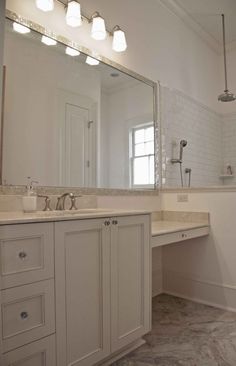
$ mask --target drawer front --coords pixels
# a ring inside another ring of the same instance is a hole
[[[8,351],[53,333],[55,329],[54,291],[54,279],[33,284],[19,287],[2,291],[1,298],[2,326],[3,348],[4,352]]]
[[[56,366],[55,355],[55,336],[53,335],[27,345],[19,348],[13,351],[6,353],[3,357],[3,366]]]
[[[54,277],[54,252],[53,223],[38,223],[36,224],[7,225],[0,227],[0,260],[1,282],[1,288],[4,289],[38,281]]]
[[[199,237],[204,236],[209,234],[209,227],[201,227],[203,228],[199,228],[188,230],[173,233],[165,234],[161,235],[152,237],[152,246],[153,248],[159,246],[165,245],[176,242],[183,241]]]

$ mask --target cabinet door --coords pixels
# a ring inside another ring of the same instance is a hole
[[[110,353],[110,226],[104,224],[104,220],[98,219],[82,220],[67,222],[56,223],[55,230],[55,255],[56,277],[56,317],[57,339],[57,366],[63,366],[69,365],[78,366],[90,366],[104,358]]]
[[[151,324],[151,306],[150,259],[151,254],[150,245],[150,226],[149,215],[118,217],[112,221],[111,236],[111,333],[111,347],[113,352],[136,340],[149,331]]]

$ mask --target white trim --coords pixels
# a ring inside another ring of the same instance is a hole
[[[222,53],[222,47],[218,41],[212,36],[207,32],[204,29],[201,25],[197,23],[193,17],[183,8],[178,4],[176,0],[159,0],[162,4],[165,7],[178,17],[178,18],[182,20],[184,24],[198,35],[214,52],[218,54],[218,55]]]
[[[179,271],[163,270],[163,293],[181,297],[189,300],[201,303],[219,308],[230,311],[236,312],[236,286],[228,284],[211,281],[206,280],[183,273],[177,272]]]

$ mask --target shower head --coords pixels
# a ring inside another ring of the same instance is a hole
[[[218,101],[225,102],[230,102],[236,100],[236,94],[235,96],[232,92],[231,94],[228,90],[225,90],[224,93],[218,96]]]
[[[219,95],[218,97],[218,101],[224,102],[228,102],[235,101],[236,99],[236,95],[232,94],[234,93],[229,92],[228,88],[227,71],[226,49],[225,30],[225,18],[224,14],[221,15],[222,19],[222,23],[223,37],[223,46],[224,64],[224,68],[225,84],[225,88],[224,93]]]
[[[187,140],[181,140],[180,142],[180,146],[183,147],[185,147],[187,144]]]

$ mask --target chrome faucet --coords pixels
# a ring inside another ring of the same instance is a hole
[[[74,198],[74,194],[72,193],[65,193],[63,194],[59,197],[58,197],[57,201],[56,210],[65,210],[65,200],[67,196],[70,197],[70,198],[73,203]]]

